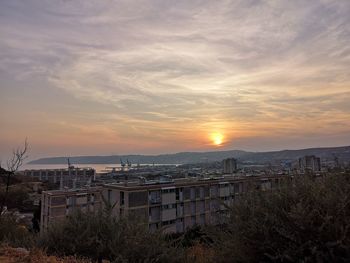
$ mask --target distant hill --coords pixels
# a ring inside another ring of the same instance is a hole
[[[250,152],[238,150],[203,152],[183,152],[172,154],[150,155],[122,155],[100,156],[84,156],[70,157],[70,161],[74,164],[120,164],[120,158],[124,161],[128,160],[133,163],[148,164],[182,164],[220,161],[225,158],[232,157],[236,158],[243,162],[264,163],[279,160],[293,160],[306,155],[315,155],[324,159],[332,159],[335,155],[341,160],[350,161],[350,146],[345,146],[343,147],[315,148],[296,150],[288,150],[265,152]],[[29,162],[29,164],[67,164],[67,157],[52,157],[50,158],[43,158]]]
[[[296,150],[287,150],[267,152],[261,152],[249,153],[244,156],[242,160],[260,163],[264,163],[276,160],[295,160],[306,155],[314,155],[323,159],[333,160],[335,156],[339,158],[339,160],[346,161],[350,161],[350,146],[345,146],[341,147],[337,147],[317,148],[312,148]]]
[[[236,150],[229,151],[203,152],[184,152],[172,154],[150,155],[123,155],[101,156],[84,156],[70,157],[70,161],[73,163],[86,164],[120,164],[120,160],[124,161],[128,160],[133,163],[148,164],[176,164],[195,163],[209,161],[219,161],[225,158],[232,157],[239,158],[248,153],[248,152]],[[44,158],[36,160],[29,162],[29,164],[67,164],[67,157],[52,157],[50,158]]]

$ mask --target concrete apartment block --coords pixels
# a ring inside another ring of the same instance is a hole
[[[185,229],[197,225],[214,224],[218,222],[218,216],[227,209],[225,205],[230,205],[238,195],[242,194],[248,186],[248,184],[254,184],[264,191],[273,188],[277,181],[281,179],[280,177],[249,177],[223,176],[218,178],[188,179],[184,178],[166,182],[152,181],[154,182],[132,182],[103,185],[103,194],[108,202],[115,204],[114,213],[116,216],[137,215],[147,221],[151,230],[162,228],[168,232],[183,232]]]
[[[304,173],[307,172],[320,172],[321,170],[321,162],[320,158],[313,155],[309,155],[311,156],[305,156],[301,158],[298,159],[299,167],[300,172]]]
[[[68,215],[72,213],[78,209],[84,212],[93,212],[98,210],[101,206],[101,187],[92,187],[90,188],[82,189],[62,190],[42,191],[41,214],[41,230],[45,231],[49,225],[55,222],[58,222],[63,219]]]
[[[95,169],[89,167],[85,168],[72,167],[65,169],[37,169],[25,170],[23,173],[25,176],[33,178],[40,181],[45,181],[54,184],[60,185],[61,190],[66,187],[67,188],[81,188],[92,183],[90,182],[95,179],[96,174]]]
[[[121,183],[107,184],[100,187],[94,187],[82,189],[78,189],[49,191],[44,191],[42,195],[42,228],[46,229],[50,223],[61,220],[71,213],[76,209],[88,212],[92,212],[103,205],[102,198],[113,206],[113,214],[117,217],[132,216],[147,223],[151,231],[156,229],[163,228],[165,232],[182,232],[195,225],[216,224],[220,222],[220,216],[226,211],[226,206],[231,204],[250,187],[258,188],[264,191],[269,190],[279,185],[279,183],[284,177],[280,176],[258,177],[240,177],[228,175],[224,176],[211,178],[184,178],[166,181],[130,181]]]

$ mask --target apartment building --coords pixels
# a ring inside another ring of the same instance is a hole
[[[308,171],[311,172],[317,172],[321,171],[321,163],[320,158],[313,155],[309,155],[311,156],[305,156],[301,158],[299,158],[299,168],[300,172],[304,173]]]
[[[226,209],[225,205],[229,205],[233,202],[251,186],[266,190],[274,188],[282,178],[280,177],[246,177],[224,176],[219,178],[191,179],[178,179],[166,182],[133,182],[112,184],[104,185],[102,191],[105,198],[109,202],[114,205],[114,215],[118,217],[123,216],[135,216],[148,222],[149,229],[152,230],[162,227],[168,232],[182,232],[186,229],[195,225],[215,224],[219,222]]]
[[[234,158],[227,158],[222,161],[223,165],[223,173],[226,174],[231,174],[237,172],[237,160]]]
[[[262,190],[269,190],[277,186],[283,178],[282,176],[259,177],[240,177],[231,175],[211,178],[184,178],[172,180],[148,181],[143,180],[122,182],[122,183],[107,184],[100,187],[95,187],[80,189],[45,191],[42,194],[41,225],[41,229],[45,230],[51,223],[61,220],[77,209],[87,212],[92,212],[104,205],[101,194],[106,201],[114,206],[113,211],[114,215],[118,217],[129,216],[145,221],[148,225],[151,231],[162,227],[167,232],[182,232],[195,225],[215,224],[219,223],[225,213],[226,207],[236,200],[250,187],[258,188]]]
[[[41,207],[41,230],[45,231],[50,224],[59,221],[63,219],[77,209],[78,209],[84,212],[93,212],[98,210],[101,206],[102,201],[101,198],[101,187],[89,187],[91,188],[80,189],[60,190],[44,191],[42,192]]]
[[[85,168],[72,167],[64,169],[33,169],[23,171],[24,175],[29,177],[34,178],[40,181],[47,181],[51,183],[59,185],[60,189],[63,189],[64,187],[71,188],[79,188],[83,187],[87,184],[90,184],[92,180],[96,180],[95,179],[96,174],[95,169],[89,167]]]

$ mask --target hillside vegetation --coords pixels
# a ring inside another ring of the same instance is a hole
[[[233,205],[228,207],[228,213],[222,217],[224,223],[218,226],[195,227],[180,235],[167,235],[160,231],[152,233],[148,232],[143,223],[131,218],[118,220],[113,217],[108,207],[97,214],[85,214],[78,212],[68,217],[65,221],[54,225],[43,235],[39,236],[28,231],[6,216],[0,217],[0,242],[13,247],[24,247],[31,251],[35,250],[46,251],[47,255],[59,257],[70,256],[89,259],[94,262],[105,260],[112,262],[349,262],[350,258],[350,173],[339,173],[317,178],[309,177],[298,177],[293,180],[286,180],[278,189],[270,191],[264,191],[253,189],[235,201]]]

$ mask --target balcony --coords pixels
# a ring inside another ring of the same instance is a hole
[[[150,197],[149,200],[149,204],[153,204],[152,205],[156,204],[160,204],[161,202],[161,198],[159,197]]]

